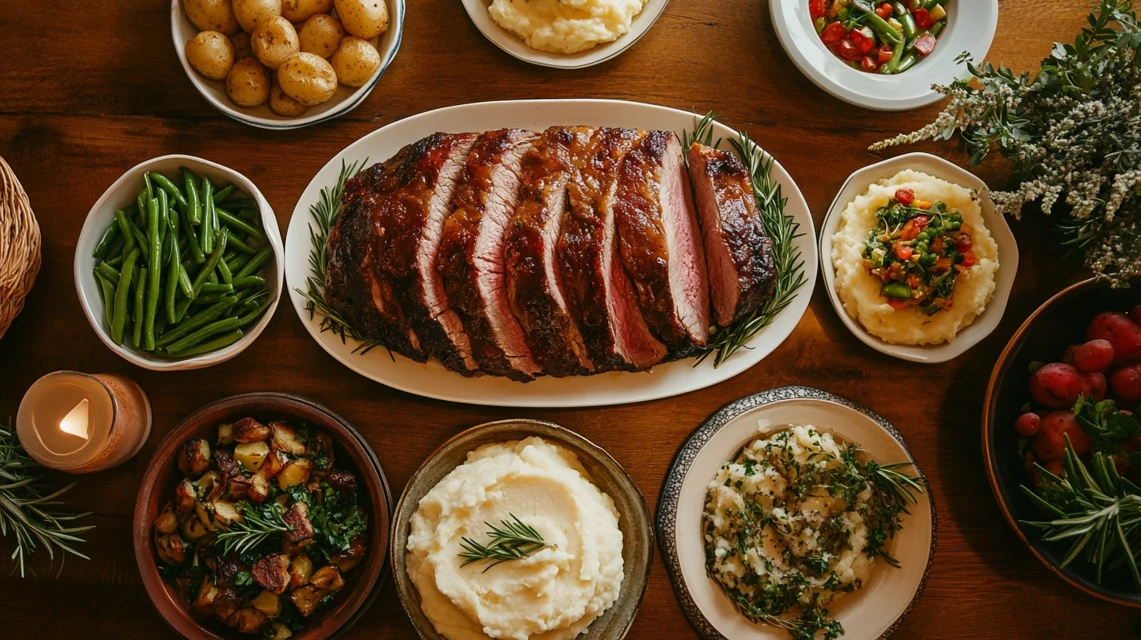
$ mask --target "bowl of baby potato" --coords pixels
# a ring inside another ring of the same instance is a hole
[[[292,129],[314,124],[345,114],[365,100],[396,55],[400,45],[406,0],[171,0],[172,37],[176,51],[191,82],[214,108],[240,122],[264,129]]]

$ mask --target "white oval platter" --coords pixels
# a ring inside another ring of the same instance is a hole
[[[856,443],[872,459],[882,463],[914,462],[897,430],[882,417],[846,399],[810,387],[792,386],[762,392],[727,404],[693,432],[677,453],[663,485],[656,511],[656,530],[662,556],[684,614],[697,631],[709,640],[788,640],[788,632],[775,626],[753,624],[737,612],[729,598],[706,573],[702,519],[708,486],[718,471],[743,446],[760,436],[781,431],[791,425],[810,425],[845,442]],[[889,552],[901,562],[898,569],[877,558],[866,587],[838,599],[827,608],[845,628],[844,640],[870,640],[888,637],[920,598],[930,573],[936,548],[937,520],[933,498],[927,490],[903,517],[901,530],[889,544]],[[911,475],[923,475],[917,467],[902,470]]]
[[[800,235],[795,241],[804,264],[806,282],[778,317],[728,360],[715,369],[711,358],[696,367],[692,358],[656,366],[651,372],[613,372],[590,376],[539,379],[525,384],[491,376],[466,378],[443,367],[437,362],[418,363],[378,348],[363,354],[353,353],[356,343],[320,329],[320,316],[310,317],[302,291],[310,274],[309,257],[312,247],[310,206],[318,200],[321,189],[335,185],[343,162],[351,163],[367,159],[371,163],[387,160],[403,147],[435,132],[486,131],[509,126],[537,130],[559,125],[585,125],[669,130],[678,133],[693,127],[694,114],[665,107],[621,101],[585,100],[538,100],[491,102],[449,107],[409,117],[368,134],[336,155],[320,170],[302,194],[289,225],[286,240],[286,278],[293,307],[314,339],[332,356],[357,373],[393,388],[431,398],[482,405],[529,407],[574,407],[612,405],[653,400],[694,391],[727,380],[760,362],[790,335],[808,307],[817,274],[818,262],[814,226],[806,201],[790,175],[774,160],[771,173],[787,201],[785,211],[799,226]],[[713,138],[729,139],[738,135],[734,130],[717,123]]]

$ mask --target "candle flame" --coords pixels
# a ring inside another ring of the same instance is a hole
[[[89,436],[88,434],[89,424],[89,402],[87,398],[83,398],[61,421],[60,426],[61,431],[81,438],[87,440]]]

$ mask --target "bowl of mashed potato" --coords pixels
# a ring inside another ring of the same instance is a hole
[[[543,66],[558,68],[582,68],[606,61],[622,53],[646,33],[664,10],[668,0],[463,0],[463,4],[473,22],[485,37],[504,51],[524,61]]]
[[[645,499],[625,472],[607,453],[584,438],[552,423],[511,420],[482,425],[464,432],[443,445],[412,477],[397,508],[392,544],[394,573],[401,602],[421,636],[430,640],[572,640],[579,637],[621,638],[627,633],[643,597],[653,552],[653,535]]]
[[[960,167],[930,154],[912,153],[867,167],[853,174],[838,194],[824,222],[821,233],[821,261],[830,299],[845,325],[864,343],[886,354],[915,362],[936,363],[956,358],[991,333],[1003,315],[1018,267],[1018,248],[1007,222],[995,211],[985,183]],[[937,231],[923,226],[932,220]]]

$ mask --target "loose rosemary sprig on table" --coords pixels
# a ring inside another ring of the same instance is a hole
[[[542,536],[532,527],[523,523],[514,514],[509,514],[510,520],[501,521],[500,528],[485,522],[491,531],[487,534],[492,539],[486,546],[470,538],[463,538],[460,545],[465,550],[458,555],[466,560],[462,566],[485,561],[493,562],[483,570],[486,572],[501,563],[524,558],[533,553],[548,546]]]
[[[293,529],[284,519],[283,508],[280,504],[273,502],[259,508],[246,503],[242,507],[243,521],[232,524],[225,530],[216,533],[215,544],[225,555],[235,554],[240,555],[255,549],[268,540]]]
[[[310,213],[314,221],[309,226],[312,247],[309,258],[310,274],[306,282],[306,290],[296,289],[307,301],[306,308],[312,318],[316,312],[322,316],[320,326],[322,332],[329,331],[339,336],[343,343],[350,338],[358,343],[352,352],[363,354],[383,344],[378,341],[363,337],[336,311],[329,306],[325,299],[329,234],[341,213],[341,200],[346,181],[359,173],[367,164],[368,158],[350,164],[342,161],[342,168],[335,186],[321,188],[319,200],[310,207]]]
[[[54,550],[62,551],[61,560],[68,554],[85,559],[90,559],[72,545],[85,542],[78,534],[93,529],[94,525],[75,527],[66,525],[91,513],[67,514],[59,512],[54,508],[63,503],[56,499],[72,488],[74,483],[52,493],[44,494],[40,486],[40,477],[35,474],[37,464],[26,455],[10,425],[0,427],[0,537],[14,536],[16,547],[11,556],[22,578],[26,575],[26,562],[39,545],[45,548],[50,558],[54,563]]]

